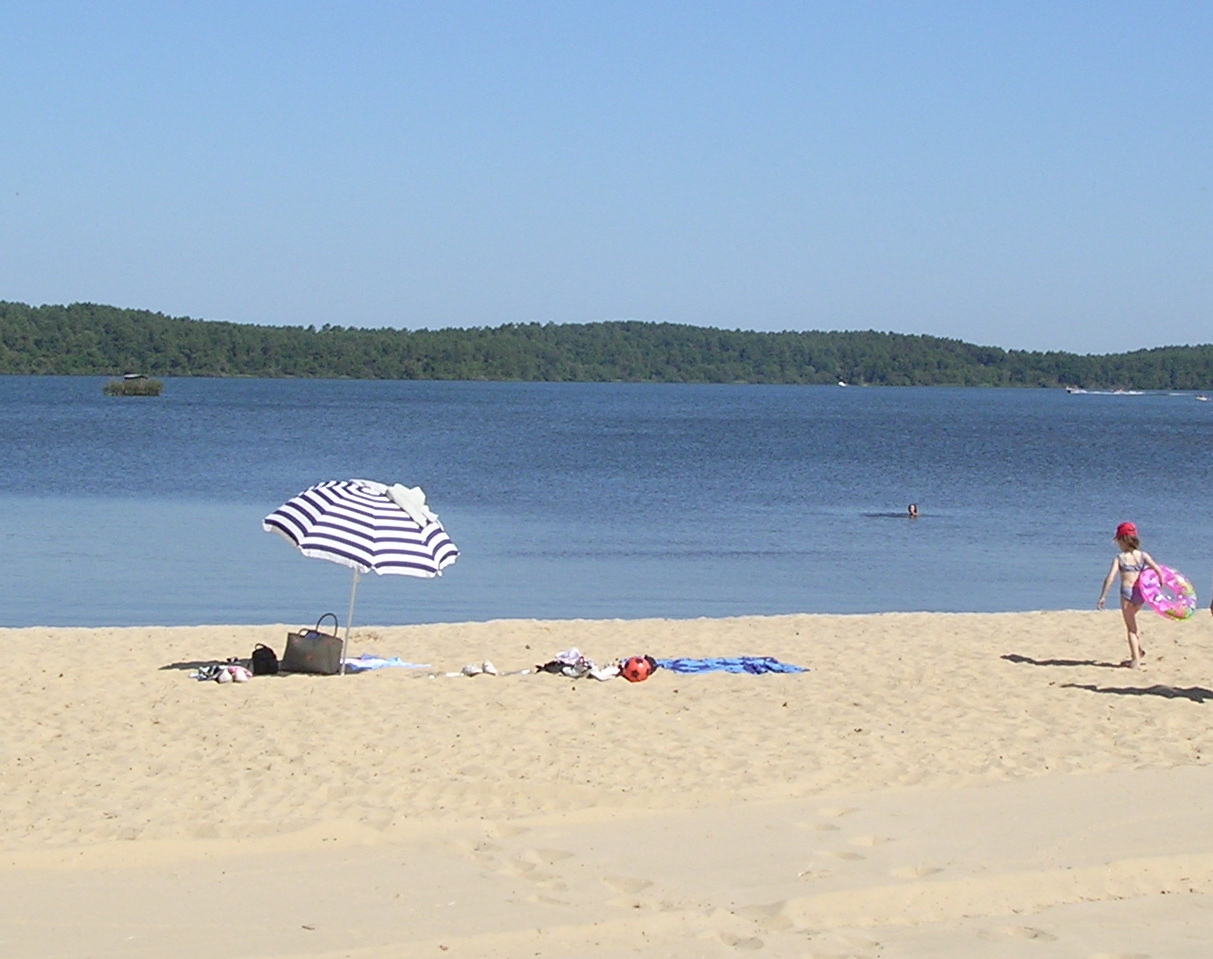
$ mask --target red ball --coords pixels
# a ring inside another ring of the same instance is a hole
[[[630,682],[640,682],[646,679],[651,675],[653,668],[651,661],[644,656],[635,656],[625,660],[621,667],[620,674]]]

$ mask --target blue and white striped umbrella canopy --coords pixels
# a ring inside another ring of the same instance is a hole
[[[456,560],[459,552],[436,517],[426,506],[424,493],[420,489],[356,479],[321,483],[301,492],[264,518],[264,530],[278,533],[308,557],[324,559],[353,568],[358,573],[393,574],[432,578]]]

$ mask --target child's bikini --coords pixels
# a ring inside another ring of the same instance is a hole
[[[1121,553],[1118,557],[1118,562],[1121,573],[1134,572],[1140,572],[1145,569],[1146,564],[1140,560],[1135,564],[1126,564],[1124,557],[1130,553]],[[1124,599],[1131,602],[1139,602],[1140,594],[1137,589],[1136,578],[1132,585],[1126,587],[1123,583],[1123,576],[1119,594]],[[1139,552],[1134,549],[1133,554]]]

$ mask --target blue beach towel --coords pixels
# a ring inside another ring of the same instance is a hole
[[[685,674],[719,671],[756,674],[769,673],[797,673],[809,670],[805,667],[784,663],[771,657],[750,656],[738,657],[713,657],[696,659],[690,658],[656,659],[657,665],[662,668]]]
[[[414,669],[425,669],[430,667],[426,664],[405,662],[398,657],[386,658],[364,655],[358,658],[348,658],[344,660],[345,669],[346,673],[354,673],[389,667],[398,667]]]

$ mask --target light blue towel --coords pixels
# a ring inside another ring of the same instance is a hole
[[[414,669],[427,669],[431,667],[427,664],[423,664],[406,662],[397,657],[387,658],[364,655],[357,658],[344,660],[345,672],[353,673],[389,667],[398,667]]]

